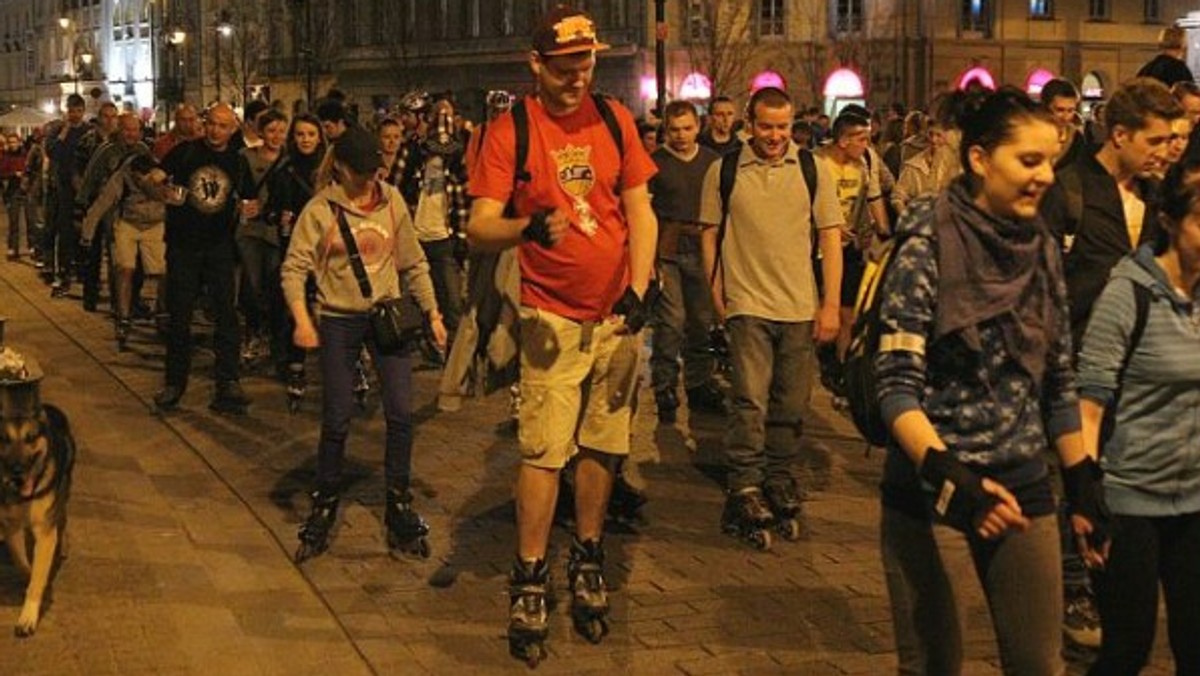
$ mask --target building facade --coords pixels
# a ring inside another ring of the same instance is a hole
[[[487,89],[527,91],[533,82],[527,66],[529,36],[540,15],[558,0],[65,0],[0,0],[0,106],[23,105],[55,110],[71,91],[81,91],[92,102],[110,98],[137,111],[162,113],[180,101],[207,103],[218,99],[238,104],[255,97],[276,101],[293,112],[336,85],[363,109],[385,109],[407,90],[452,91],[467,114],[478,118]],[[1190,27],[1193,71],[1200,71],[1200,16],[1193,0],[665,0],[666,30],[660,30],[654,19],[656,0],[574,0],[596,18],[602,39],[613,46],[599,57],[595,84],[642,114],[655,104],[655,37],[666,34],[666,86],[669,97],[703,100],[719,93],[744,101],[756,81],[782,83],[803,103],[831,108],[859,98],[876,105],[898,100],[916,106],[972,77],[1021,86],[1058,74],[1083,85],[1086,95],[1102,96],[1153,56],[1158,30],[1174,23]]]

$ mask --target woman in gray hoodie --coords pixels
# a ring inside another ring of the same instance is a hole
[[[390,547],[408,550],[413,545],[426,557],[429,553],[425,538],[429,528],[413,508],[410,488],[413,439],[411,357],[406,353],[381,351],[371,332],[369,314],[375,302],[411,294],[421,308],[434,341],[444,350],[447,334],[439,313],[427,261],[418,241],[403,198],[395,188],[375,178],[382,161],[376,137],[358,127],[346,131],[333,145],[332,158],[337,181],[319,192],[304,209],[296,223],[281,271],[284,295],[295,322],[294,343],[305,350],[320,347],[320,366],[323,384],[322,423],[317,456],[317,483],[311,513],[301,529],[297,563],[326,550],[338,509],[345,444],[354,407],[353,388],[356,361],[365,344],[379,375],[386,422],[384,469],[387,498],[385,517]],[[315,280],[320,325],[314,324],[305,296],[305,282],[310,274]],[[360,284],[352,258],[357,256],[368,284]],[[343,231],[354,241],[351,247]]]
[[[1189,157],[1172,169],[1164,182],[1159,214],[1163,228],[1156,246],[1145,245],[1119,263],[1093,309],[1079,356],[1079,379],[1085,450],[1103,466],[1105,496],[1111,515],[1111,545],[1096,551],[1081,539],[1081,551],[1096,570],[1097,596],[1103,634],[1100,656],[1088,674],[1134,674],[1145,666],[1155,637],[1160,583],[1165,595],[1170,643],[1178,674],[1200,674],[1200,358],[1200,196],[1200,155],[1189,152]],[[1111,420],[1112,434],[1100,434],[1106,412]]]

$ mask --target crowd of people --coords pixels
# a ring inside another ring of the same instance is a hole
[[[105,296],[122,349],[139,319],[148,320],[167,347],[163,386],[153,399],[162,412],[178,408],[191,380],[193,313],[200,305],[213,321],[213,410],[246,415],[241,375],[264,364],[296,404],[305,396],[307,355],[316,351],[321,383],[321,431],[311,513],[301,529],[298,562],[326,551],[338,515],[346,437],[368,366],[376,371],[385,414],[384,469],[388,546],[429,556],[428,525],[415,511],[410,486],[414,442],[412,369],[421,361],[442,367],[443,401],[509,384],[520,452],[509,636],[513,654],[536,664],[545,654],[549,543],[556,510],[571,509],[574,526],[567,576],[576,627],[595,642],[607,632],[603,534],[613,502],[635,510],[646,498],[622,477],[637,392],[641,328],[651,327],[650,384],[660,424],[675,424],[682,404],[694,415],[727,417],[725,506],[719,528],[762,549],[802,536],[804,489],[793,470],[814,385],[819,381],[845,407],[844,362],[859,318],[860,286],[879,280],[878,406],[890,432],[881,487],[880,548],[893,612],[900,674],[959,673],[966,586],[983,587],[1006,674],[1061,674],[1062,636],[1098,651],[1092,674],[1135,674],[1149,658],[1162,584],[1177,674],[1200,674],[1200,373],[1194,356],[1200,344],[1200,90],[1182,62],[1180,31],[1164,30],[1161,55],[1082,121],[1077,88],[1064,78],[1047,82],[1037,101],[1014,89],[939,94],[927,109],[842,107],[831,117],[770,86],[753,92],[741,117],[732,98],[667,104],[660,119],[637,120],[620,102],[590,90],[597,52],[605,49],[586,13],[558,6],[536,28],[529,60],[536,94],[488,93],[486,121],[466,124],[450,96],[411,92],[393,109],[361,123],[336,91],[308,113],[288,116],[262,102],[249,102],[241,119],[225,104],[175,109],[172,129],[155,138],[134,115],[105,102],[88,121],[82,97],[68,97],[65,116],[24,139],[8,133],[0,159],[9,261],[29,255],[57,299],[81,283],[83,309],[94,313]]]

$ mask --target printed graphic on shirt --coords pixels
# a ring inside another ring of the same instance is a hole
[[[232,182],[229,176],[217,166],[207,165],[198,169],[191,175],[188,187],[189,191],[189,204],[200,213],[208,215],[217,213],[226,207],[232,191]]]
[[[364,266],[369,273],[380,272],[389,261],[388,255],[391,245],[389,232],[379,224],[365,220],[357,224],[352,232]],[[345,246],[335,227],[334,233],[336,235],[330,244],[331,251],[345,256]]]
[[[556,175],[560,186],[566,194],[572,198],[575,210],[579,220],[578,224],[581,230],[590,237],[596,233],[598,225],[586,199],[595,183],[595,172],[591,162],[591,146],[577,146],[570,144],[562,149],[550,152],[556,165]]]

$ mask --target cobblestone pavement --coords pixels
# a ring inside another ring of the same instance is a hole
[[[242,380],[255,403],[244,418],[209,413],[211,355],[200,349],[182,411],[159,418],[148,413],[150,398],[161,382],[161,353],[149,325],[138,324],[128,352],[118,353],[106,315],[84,313],[76,300],[51,300],[28,263],[0,263],[0,313],[9,318],[8,341],[36,355],[47,371],[43,398],[69,412],[80,447],[71,512],[71,552],[54,581],[52,601],[35,638],[0,637],[0,672],[28,674],[222,673],[227,674],[488,673],[526,670],[507,654],[505,578],[514,543],[511,495],[516,442],[495,432],[507,405],[503,395],[467,402],[459,412],[436,413],[434,372],[417,373],[416,507],[431,523],[433,556],[427,560],[389,557],[382,528],[382,416],[369,410],[353,424],[348,450],[352,482],[338,535],[329,553],[296,568],[290,561],[313,473],[319,392],[314,387],[299,414],[288,415],[282,385],[261,375]],[[811,491],[804,538],[761,554],[720,533],[719,447],[724,421],[686,419],[672,427],[656,427],[652,397],[643,390],[630,471],[650,495],[645,524],[610,533],[607,542],[614,608],[610,635],[597,647],[572,633],[564,591],[566,532],[555,529],[553,560],[560,601],[554,609],[546,672],[881,674],[894,671],[889,614],[877,550],[879,453],[865,456],[863,444],[820,394],[814,403],[802,464]],[[996,673],[995,650],[981,599],[974,600],[968,637],[969,674]],[[14,622],[24,587],[4,554],[0,556],[0,622]],[[1169,662],[1160,639],[1152,674],[1167,674]]]

